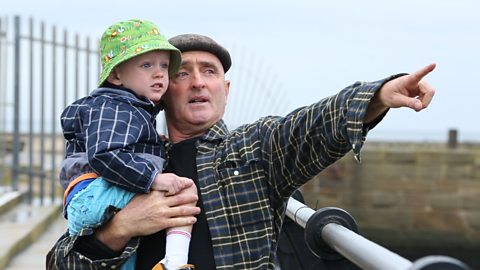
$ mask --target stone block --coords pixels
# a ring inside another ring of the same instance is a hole
[[[457,150],[455,151],[449,151],[445,156],[445,160],[448,165],[452,165],[455,166],[465,164],[474,164],[475,160],[475,154],[470,151],[464,150]]]
[[[435,165],[437,166],[441,164],[444,164],[446,159],[445,156],[444,152],[434,151],[430,150],[428,151],[420,151],[416,152],[417,158],[417,165],[421,166],[430,165]]]
[[[460,209],[461,203],[461,199],[462,199],[459,195],[452,192],[454,194],[438,194],[438,193],[427,195],[427,201],[426,203],[432,207],[433,211],[459,211]]]
[[[419,164],[414,168],[416,177],[420,180],[423,181],[433,181],[441,179],[447,179],[446,177],[447,167],[442,163],[429,163],[425,164]]]
[[[415,211],[411,212],[412,224],[411,231],[425,231],[448,232],[461,232],[465,229],[464,225],[463,220],[458,212],[450,211],[430,211]]]
[[[376,163],[376,164],[385,162],[385,153],[387,152],[380,150],[369,150],[364,148],[361,152],[361,156],[362,164],[369,163]],[[352,157],[353,159],[353,154]]]
[[[442,193],[453,194],[457,193],[461,189],[461,185],[460,181],[457,181],[457,179],[440,179],[433,182],[433,189],[435,193]]]
[[[466,211],[461,215],[464,217],[465,221],[468,225],[469,228],[474,230],[478,233],[477,236],[480,236],[480,212],[478,211]]]
[[[427,197],[425,196],[425,192],[421,191],[411,190],[406,190],[408,191],[403,191],[401,194],[401,203],[400,207],[404,207],[407,211],[415,211],[428,209],[426,201],[427,201]]]
[[[397,205],[399,201],[398,199],[398,195],[397,194],[393,192],[389,192],[375,191],[376,192],[372,192],[371,197],[372,195],[371,201],[372,207],[375,208],[388,208]]]
[[[391,163],[399,165],[412,165],[416,164],[417,160],[417,157],[415,152],[409,151],[391,151],[385,153],[385,158],[384,162],[387,163]]]
[[[410,227],[411,222],[409,213],[400,209],[387,209],[377,208],[373,209],[359,208],[354,208],[352,207],[350,211],[352,215],[357,221],[360,228],[390,229],[391,230],[404,230]]]
[[[461,196],[461,206],[460,204],[461,209],[466,210],[475,210],[479,212],[480,214],[480,187],[477,188],[478,192],[470,192]]]
[[[448,166],[446,173],[446,178],[451,180],[467,178],[473,178],[474,173],[472,164],[466,164],[468,165],[463,164],[459,164],[457,165],[452,165]]]

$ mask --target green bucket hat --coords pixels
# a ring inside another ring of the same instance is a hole
[[[133,19],[125,21],[119,22],[112,25],[103,33],[100,43],[100,52],[102,67],[102,71],[98,82],[98,86],[102,85],[116,66],[125,61],[144,53],[155,50],[167,50],[171,51],[169,69],[169,77],[173,76],[179,69],[181,62],[181,54],[179,50],[168,42],[168,41],[159,31],[157,26],[153,23],[146,20]]]

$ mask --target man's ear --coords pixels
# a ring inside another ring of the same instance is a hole
[[[122,82],[118,73],[117,68],[114,68],[110,73],[107,79],[108,82],[118,86],[121,86],[122,84]]]
[[[230,82],[229,80],[225,80],[225,95],[227,98],[229,93],[230,87]]]

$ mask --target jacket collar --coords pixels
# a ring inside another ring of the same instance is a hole
[[[222,118],[221,120],[216,123],[209,129],[208,129],[207,133],[202,136],[202,140],[209,141],[223,141],[229,132],[227,127]]]

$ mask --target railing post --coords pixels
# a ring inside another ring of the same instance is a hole
[[[58,118],[56,110],[57,88],[57,65],[56,67],[57,61],[57,30],[56,26],[52,26],[52,45],[53,43],[52,50],[52,112],[51,119],[52,123],[51,128],[51,144],[52,142],[51,151],[51,172],[50,176],[51,204],[53,204],[55,199],[55,185],[57,177],[55,173],[56,161],[56,123]]]
[[[30,204],[33,202],[33,189],[34,167],[34,150],[33,152],[34,144],[34,108],[35,108],[34,101],[34,21],[32,16],[29,21],[29,112],[30,110],[29,119],[29,129],[28,152],[29,159],[28,182],[28,200]]]
[[[6,34],[7,29],[6,24],[6,19],[0,18],[0,133],[4,135],[6,134],[5,124],[6,118],[6,94],[6,70],[7,62],[5,58],[6,54],[6,46],[4,46],[4,42],[6,39]],[[0,142],[0,185],[4,184],[5,178],[5,164],[4,159],[6,152],[6,143],[3,138]]]
[[[20,34],[20,17],[15,15],[14,20],[14,80],[14,116],[13,139],[13,147],[12,182],[12,186],[13,190],[18,190],[19,172],[19,163],[20,141],[19,121],[20,121],[19,115],[20,99]]]
[[[46,107],[45,103],[46,83],[46,62],[45,58],[46,51],[45,47],[46,43],[45,30],[45,23],[42,21],[40,25],[40,64],[41,68],[40,73],[40,120],[40,163],[39,165],[41,173],[40,174],[40,205],[44,205],[45,189],[45,142],[45,121],[46,113],[45,115]]]
[[[458,131],[455,129],[450,129],[448,132],[448,143],[447,141],[448,148],[457,148],[458,144]]]

